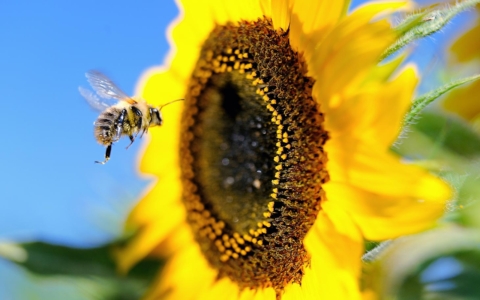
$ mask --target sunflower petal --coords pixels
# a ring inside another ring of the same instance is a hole
[[[152,285],[152,288],[144,298],[150,300],[157,299],[182,299],[186,300],[193,299],[197,299],[211,288],[216,279],[217,272],[210,268],[197,246],[192,243],[190,246],[186,247],[169,260],[162,271],[162,273]]]
[[[309,253],[313,253],[311,261],[311,266],[307,271],[302,282],[302,292],[310,299],[319,299],[324,298],[327,294],[329,299],[360,299],[359,287],[358,279],[360,275],[360,259],[363,249],[362,243],[362,238],[358,229],[346,212],[332,205],[327,201],[324,205],[323,210],[319,215],[315,224],[311,231],[305,240],[305,245]]]
[[[169,70],[164,67],[153,67],[145,72],[139,80],[136,87],[137,93],[150,104],[158,106],[170,101],[181,98],[185,93],[184,82],[173,76],[172,75]]]
[[[434,201],[442,203],[450,198],[451,194],[451,189],[441,180],[431,175],[420,167],[403,163],[395,155],[378,148],[375,144],[371,144],[360,142],[356,142],[340,141],[336,140],[327,145],[329,156],[329,166],[331,182],[345,183],[373,193],[386,196],[405,197],[411,197],[428,201]]]
[[[478,99],[478,95],[480,95],[480,80],[477,80],[464,87],[457,88],[450,92],[446,98],[443,103],[444,108],[449,111],[453,112],[459,115],[469,121],[473,122],[480,117],[480,102]]]
[[[127,224],[136,224],[137,226],[141,226],[157,220],[161,216],[165,216],[161,219],[165,222],[170,219],[167,212],[169,208],[174,208],[183,204],[178,200],[181,195],[181,188],[178,177],[171,174],[169,174],[157,182],[154,186],[141,200],[132,211],[127,220]],[[178,173],[178,171],[172,170],[172,173]]]
[[[291,13],[297,16],[295,17],[302,21],[302,31],[307,35],[326,27],[332,27],[346,14],[350,1],[344,0],[339,1],[294,1]]]
[[[345,1],[340,1],[293,1],[290,17],[290,41],[293,49],[304,53],[307,61],[313,56],[317,56],[316,52],[317,46],[323,39],[341,19],[345,14],[350,1]]]
[[[260,5],[258,0],[246,0],[241,3],[237,1],[227,0],[211,0],[210,3],[214,18],[218,24],[224,24],[228,22],[237,22],[243,20],[253,21],[261,17],[263,12]]]
[[[202,294],[198,299],[201,300],[219,299],[232,300],[238,300],[240,292],[237,284],[232,283],[229,279],[223,278],[215,283],[208,291]]]
[[[170,66],[169,75],[183,85],[182,86],[184,90],[187,86],[188,78],[190,77],[199,55],[203,42],[215,25],[214,17],[213,16],[214,12],[206,5],[202,2],[189,0],[182,0],[182,5],[180,5],[180,17],[169,28],[169,40],[171,48],[168,59]],[[181,7],[188,7],[193,9],[186,10]],[[198,20],[197,16],[202,16],[202,21]]]
[[[149,254],[149,256],[160,258],[170,257],[182,249],[186,244],[191,243],[194,239],[190,228],[188,224],[185,222],[176,227],[165,237],[163,241],[159,241],[159,244]]]
[[[382,149],[388,149],[398,136],[403,121],[404,115],[411,104],[411,100],[418,81],[415,68],[411,66],[405,68],[398,77],[390,82],[374,81],[374,79],[370,79],[369,86],[365,87],[363,91],[356,95],[344,100],[344,104],[331,109],[327,115],[326,122],[326,126],[340,139],[344,139],[343,135],[353,136],[363,140],[367,143],[375,143]]]
[[[359,19],[362,17],[370,20],[375,17],[384,17],[387,15],[392,14],[400,10],[406,10],[414,8],[412,1],[399,0],[401,1],[383,1],[371,2],[365,3],[357,8],[352,12],[351,16]]]
[[[290,22],[291,4],[289,0],[282,0],[273,2],[271,2],[272,6],[271,8],[272,14],[272,19],[273,25],[275,29],[281,28],[286,31],[289,28]]]
[[[456,56],[459,62],[467,62],[476,59],[480,57],[479,51],[480,47],[480,39],[478,38],[480,35],[480,21],[477,21],[477,24],[463,35],[452,45],[451,50]]]
[[[151,139],[146,148],[141,152],[144,152],[140,166],[140,170],[144,173],[160,175],[157,170],[171,170],[171,166],[177,166],[178,154],[177,152],[179,140],[179,127],[182,108],[183,104],[178,102],[162,111],[164,119],[164,124],[159,128],[153,128],[149,131],[154,134],[157,130],[162,132],[161,138],[157,139]],[[160,68],[153,68],[146,73],[139,82],[138,86],[142,91],[141,96],[150,103],[156,105],[160,105],[170,101],[182,98],[184,95],[184,88],[180,82]],[[152,165],[152,161],[157,162]]]
[[[435,225],[436,220],[443,214],[445,207],[444,202],[432,201],[425,201],[412,197],[387,197],[366,191],[351,185],[331,182],[325,188],[330,196],[337,199],[336,204],[350,211],[352,217],[361,229],[362,233],[367,239],[379,241],[398,237],[399,236],[413,233],[430,228]]]
[[[394,73],[398,71],[401,64],[405,62],[407,55],[405,54],[401,54],[387,62],[382,62],[382,64],[373,69],[363,84],[367,85],[373,82],[381,82],[381,83],[389,81],[392,77]]]
[[[322,80],[317,81],[314,88],[314,93],[319,101],[326,101],[325,109],[327,114],[333,109],[341,105],[348,105],[348,104],[336,102],[334,106],[329,100],[340,93],[342,99],[348,99],[353,94],[357,93],[360,86],[364,81],[371,69],[375,67],[379,57],[384,50],[394,39],[394,35],[387,22],[380,22],[361,24],[357,24],[357,20],[349,18],[333,30],[317,47],[315,54],[311,59],[309,66],[311,66],[311,72],[315,78],[322,78]]]
[[[115,255],[117,259],[118,268],[121,273],[125,273],[135,264],[140,260],[144,258],[158,245],[159,241],[164,240],[166,236],[183,222],[185,218],[185,212],[182,206],[178,206],[176,207],[166,207],[169,213],[167,217],[158,221],[149,223],[148,226],[144,226],[129,242],[124,248],[118,250]]]

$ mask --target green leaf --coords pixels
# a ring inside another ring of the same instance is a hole
[[[432,140],[436,144],[435,147],[439,147],[447,150],[461,157],[472,159],[480,156],[480,136],[466,123],[462,119],[443,114],[432,112],[424,112],[418,122],[411,127],[422,133]]]
[[[416,123],[408,128],[408,134],[398,140],[391,149],[394,152],[405,158],[410,160],[433,172],[436,172],[443,177],[447,174],[451,177],[462,177],[469,173],[469,169],[474,166],[474,161],[480,160],[480,135],[467,123],[463,120],[453,115],[447,115],[438,111],[427,110],[423,113]],[[454,179],[460,184],[460,179]]]
[[[0,244],[0,255],[10,260],[44,280],[51,278],[68,278],[77,280],[79,286],[87,286],[102,299],[138,299],[143,295],[162,266],[162,262],[157,260],[144,260],[136,266],[125,276],[118,274],[115,263],[112,257],[112,249],[118,245],[117,243],[108,244],[98,247],[85,249],[68,247],[40,242],[34,242],[14,245]]]
[[[465,1],[457,2],[453,5],[444,5],[440,8],[435,10],[428,10],[411,15],[405,18],[395,29],[399,34],[399,38],[386,50],[382,56],[382,60],[391,55],[413,41],[430,35],[442,29],[450,20],[452,18],[463,11],[472,8],[477,4],[480,3],[480,0],[467,0]]]
[[[117,277],[116,266],[111,254],[112,250],[117,244],[109,244],[99,247],[82,249],[50,244],[41,242],[33,242],[18,245],[27,253],[25,261],[16,261],[16,263],[34,273],[44,275],[59,275],[84,276]],[[132,269],[129,275],[134,277],[146,279],[151,278],[159,269],[162,262],[151,260],[149,261],[144,261]]]

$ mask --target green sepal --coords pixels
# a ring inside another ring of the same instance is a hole
[[[405,116],[403,123],[404,127],[408,126],[415,122],[415,121],[426,106],[444,94],[453,89],[463,84],[471,82],[480,78],[480,74],[473,76],[469,77],[460,79],[446,84],[438,88],[415,99],[410,109]]]
[[[441,8],[432,10],[427,10],[413,14],[407,17],[396,26],[395,29],[399,36],[395,42],[385,50],[381,57],[381,61],[413,41],[430,35],[442,29],[453,17],[462,12],[473,7],[480,2],[480,0],[467,0],[465,1],[457,2],[453,5],[443,5]]]

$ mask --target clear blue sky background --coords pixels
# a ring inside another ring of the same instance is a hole
[[[0,239],[19,240],[41,239],[51,242],[80,246],[87,246],[101,243],[119,234],[126,214],[148,182],[139,178],[135,169],[140,142],[125,150],[128,141],[119,142],[113,150],[111,162],[102,166],[92,162],[103,158],[105,149],[96,143],[93,136],[93,122],[99,114],[89,107],[78,92],[78,85],[88,86],[84,75],[87,70],[97,69],[107,73],[127,94],[132,94],[137,80],[144,70],[162,62],[168,48],[164,29],[179,12],[173,1],[142,0],[138,1],[64,1],[56,0],[34,1],[0,0],[0,95],[2,103],[2,126],[4,130],[0,144]],[[24,299],[20,289],[26,286],[41,294],[41,285],[10,264],[0,259],[0,299]],[[57,289],[53,283],[50,288]]]
[[[132,94],[137,80],[144,70],[162,62],[168,47],[165,36],[165,28],[177,14],[177,8],[171,0],[111,1],[62,1],[58,0],[32,1],[0,0],[0,95],[2,103],[2,133],[0,145],[0,240],[42,240],[56,243],[79,246],[97,245],[116,236],[121,232],[123,220],[148,182],[138,177],[136,164],[140,143],[136,143],[126,151],[127,140],[123,140],[114,147],[111,161],[104,166],[92,162],[103,159],[104,148],[96,143],[93,136],[93,122],[99,114],[89,108],[78,92],[78,85],[88,86],[83,73],[95,68],[106,73],[128,94]],[[25,272],[0,259],[0,299],[23,299],[25,294],[22,289],[27,288],[39,295],[49,299],[62,293],[62,286],[51,282],[40,283]],[[443,44],[441,38],[428,39],[418,55],[424,57],[434,57]],[[457,20],[446,32],[462,24]],[[429,70],[426,64],[421,69]]]

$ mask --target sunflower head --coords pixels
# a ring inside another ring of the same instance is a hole
[[[307,67],[302,56],[291,49],[287,31],[273,29],[272,20],[265,17],[251,22],[245,21],[216,26],[205,41],[188,87],[182,125],[180,153],[185,205],[189,222],[205,257],[219,272],[220,277],[226,276],[243,288],[258,288],[271,287],[281,291],[285,282],[301,282],[304,266],[310,261],[303,244],[304,238],[316,219],[324,194],[321,186],[329,179],[325,166],[327,158],[322,148],[328,136],[323,127],[323,117],[312,95],[313,78],[307,76]]]
[[[239,5],[235,1],[186,2],[180,21],[172,30],[174,46],[168,66],[145,75],[142,92],[145,99],[185,98],[184,105],[165,111],[165,126],[152,133],[152,139],[142,159],[141,170],[158,176],[158,181],[132,212],[128,224],[140,229],[138,235],[119,255],[120,268],[125,270],[146,255],[162,255],[170,258],[149,295],[154,297],[214,299],[228,294],[235,298],[298,297],[352,299],[360,298],[358,278],[364,238],[380,240],[428,228],[441,213],[450,192],[444,183],[417,167],[404,164],[388,150],[399,131],[402,116],[410,103],[417,80],[415,70],[409,67],[393,77],[398,64],[392,63],[378,68],[377,63],[383,51],[396,37],[386,20],[371,21],[380,13],[399,7],[402,3],[372,3],[346,16],[348,2],[247,1]]]

